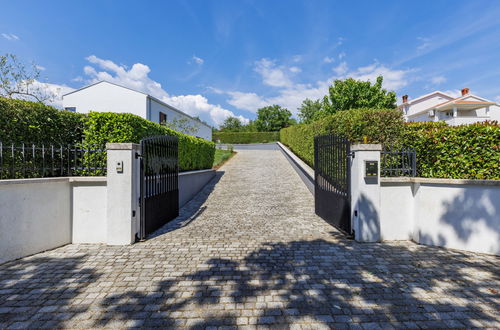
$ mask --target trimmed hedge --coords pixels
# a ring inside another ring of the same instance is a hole
[[[489,122],[458,126],[448,126],[444,123],[412,123],[406,124],[402,142],[404,146],[415,148],[417,155],[417,175],[421,177],[465,179],[485,179],[500,180],[500,127],[497,123]]]
[[[109,142],[139,143],[142,138],[155,135],[173,135],[179,137],[179,167],[181,171],[204,169],[212,168],[215,151],[215,143],[180,133],[135,115],[123,113],[97,113],[83,114],[61,110],[40,103],[0,97],[0,142],[7,143],[38,143],[72,145],[102,145]],[[101,167],[105,161],[105,154],[96,153],[84,156],[84,162],[90,167]]]
[[[213,141],[222,143],[239,144],[262,143],[274,142],[280,140],[280,132],[214,132],[213,135]]]
[[[45,105],[41,103],[0,97],[0,141],[4,143],[38,143],[69,144],[74,144],[82,141],[84,127],[86,120],[86,115],[68,111],[62,111],[50,106]]]
[[[400,141],[404,130],[402,113],[398,110],[386,109],[353,109],[355,110],[340,111],[330,116],[321,119],[310,124],[301,124],[282,129],[280,133],[281,142],[288,146],[294,153],[311,166],[313,166],[314,158],[314,136],[319,135],[333,134],[346,137],[353,143],[378,143],[394,145]]]
[[[119,143],[139,143],[141,139],[149,136],[160,135],[170,135],[177,136],[179,140],[179,167],[180,171],[194,170],[211,168],[214,160],[215,144],[209,141],[177,132],[171,129],[129,113],[104,113],[90,112],[88,117],[84,131],[84,144],[97,145],[110,142]]]

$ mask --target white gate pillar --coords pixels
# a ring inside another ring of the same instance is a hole
[[[140,151],[140,145],[129,143],[106,143],[107,155],[107,244],[112,245],[127,245],[133,243],[139,227],[140,212],[138,203],[139,197],[140,163],[135,154]]]
[[[355,154],[351,159],[351,221],[355,236],[355,241],[366,242],[377,242],[381,240],[380,217],[380,160],[382,148],[380,144],[359,144],[351,146],[351,151]]]

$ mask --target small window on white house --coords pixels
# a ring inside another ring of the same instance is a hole
[[[159,123],[161,124],[167,121],[167,115],[165,113],[161,112],[159,114]]]
[[[65,107],[65,110],[68,111],[76,112],[76,107]]]

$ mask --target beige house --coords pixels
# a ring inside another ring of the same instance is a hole
[[[490,120],[495,120],[500,121],[500,107],[496,102],[485,99],[470,93],[468,88],[461,89],[461,96],[455,98],[443,92],[437,91],[422,96],[412,100],[408,100],[408,95],[402,96],[402,103],[398,108],[402,111],[407,122],[431,121],[444,121],[451,125],[457,125],[468,124]]]

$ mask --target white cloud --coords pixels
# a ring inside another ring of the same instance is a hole
[[[192,62],[193,60],[196,64],[201,65],[204,63],[204,59],[201,58],[194,55],[192,57]]]
[[[332,63],[336,60],[332,57],[328,57],[328,56],[324,58],[323,61],[325,63]]]
[[[9,33],[1,33],[2,37],[10,41],[19,40],[21,39],[17,36],[17,35]]]
[[[36,65],[36,69],[40,71],[44,71],[47,69],[45,67],[38,65]]]
[[[297,67],[298,66],[293,66],[289,68],[289,71],[293,73],[298,73],[302,71],[301,68]]]
[[[255,93],[231,92],[225,93],[232,97],[226,102],[229,104],[237,108],[249,111],[254,113],[260,108],[264,106],[268,105],[268,103]]]
[[[408,81],[407,74],[413,71],[411,70],[394,70],[387,67],[377,62],[376,62],[368,66],[361,67],[356,70],[352,72],[348,72],[344,77],[351,77],[355,79],[360,80],[366,81],[375,82],[378,76],[384,76],[383,85],[385,89],[392,90],[397,90],[407,85]]]
[[[434,76],[436,77],[432,77],[431,80],[432,83],[437,85],[446,82],[447,79],[443,76]]]
[[[346,57],[346,53],[344,52],[342,52],[338,54],[338,59],[341,60],[345,57]]]
[[[197,116],[204,117],[203,114],[208,114],[213,122],[217,125],[222,124],[227,117],[236,117],[240,119],[245,124],[249,122],[249,120],[242,116],[237,116],[232,112],[228,110],[223,108],[219,105],[214,105],[209,103],[207,98],[199,94],[195,95],[185,95],[173,96],[162,99],[167,103],[182,110],[188,114],[192,116]]]
[[[30,91],[37,91],[39,95],[45,96],[49,99],[44,102],[58,108],[63,108],[62,98],[62,94],[63,95],[70,92],[74,90],[74,89],[66,85],[62,84],[63,85],[41,82],[36,79],[30,87]],[[34,100],[33,99],[22,97],[21,98],[25,99]]]
[[[92,65],[88,65],[83,68],[86,77],[76,77],[72,81],[82,81],[86,83],[94,83],[103,80],[143,92],[153,96],[179,109],[192,116],[198,116],[212,124],[219,125],[229,116],[238,117],[242,122],[246,123],[250,120],[242,116],[237,116],[231,111],[210,103],[207,98],[200,94],[188,95],[171,95],[163,88],[161,84],[153,80],[149,77],[150,69],[147,65],[136,63],[129,69],[124,65],[119,65],[110,60],[105,60],[92,55],[85,59]],[[45,84],[47,91],[52,92],[57,96],[53,105],[62,106],[61,96],[73,90],[73,89],[65,85]]]
[[[432,45],[431,42],[430,38],[421,37],[417,37],[418,42],[419,40],[419,45],[417,46],[417,50],[419,51],[423,51],[427,49]]]
[[[259,108],[268,105],[277,104],[287,108],[293,113],[296,113],[303,100],[307,98],[314,100],[323,98],[328,93],[328,88],[335,79],[344,79],[350,77],[360,80],[375,82],[377,77],[381,74],[384,78],[383,87],[390,90],[396,90],[406,85],[408,80],[407,75],[413,70],[393,70],[377,62],[367,66],[357,68],[356,70],[350,71],[346,62],[344,61],[334,68],[335,75],[325,80],[316,82],[312,84],[294,83],[288,76],[284,75],[285,66],[277,66],[275,62],[265,59],[256,62],[256,66],[264,66],[267,71],[280,70],[281,74],[274,74],[281,77],[287,83],[277,83],[278,79],[273,75],[273,83],[270,82],[270,74],[262,74],[262,83],[265,85],[270,85],[278,87],[278,91],[273,95],[269,96],[265,96],[250,92],[212,90],[220,94],[225,94],[229,96],[228,103],[240,109],[254,112]],[[284,77],[280,75],[283,73]]]
[[[500,104],[500,95],[499,95],[495,97],[495,102],[499,104]]]
[[[292,61],[296,63],[301,61],[302,60],[302,56],[300,55],[295,55],[292,57]]]
[[[337,75],[341,76],[345,74],[348,70],[348,67],[346,62],[344,61],[343,63],[342,61],[339,65],[334,68],[333,69],[333,70]]]
[[[255,66],[254,70],[262,76],[264,84],[275,87],[285,87],[291,85],[291,81],[285,72],[285,67],[276,67],[275,62],[265,58],[255,62]]]

